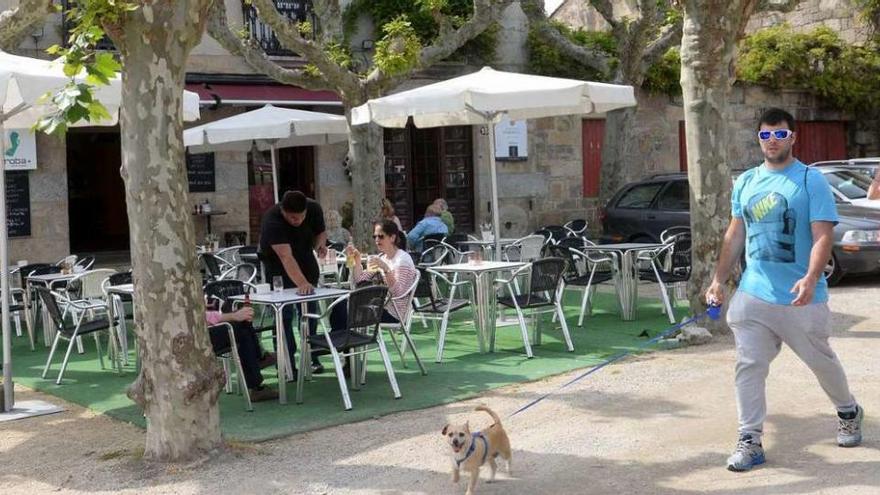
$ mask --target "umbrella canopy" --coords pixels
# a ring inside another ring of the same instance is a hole
[[[267,105],[259,109],[243,113],[188,129],[184,131],[184,144],[194,153],[214,151],[248,151],[255,140],[260,149],[321,145],[345,141],[348,137],[348,128],[346,119],[342,116],[337,115],[276,107],[271,105]]]
[[[64,73],[62,62],[19,56],[0,51],[0,107],[2,114],[9,117],[2,123],[7,127],[29,128],[52,109],[49,105],[41,102],[42,96],[49,92],[53,93],[71,81]],[[117,76],[111,80],[109,85],[94,87],[94,97],[106,107],[113,119],[96,122],[80,121],[74,126],[111,126],[116,124],[121,98],[121,78]],[[199,94],[184,90],[183,103],[185,121],[193,121],[199,119]],[[85,78],[78,75],[75,79],[80,83]]]
[[[5,127],[30,128],[43,116],[52,111],[51,103],[47,103],[43,97],[46,93],[54,93],[72,80],[63,73],[63,63],[13,55],[0,51],[0,156],[5,155]],[[0,290],[2,294],[0,298],[0,322],[2,320],[4,409],[10,411],[14,405],[12,377],[11,340],[9,322],[8,244],[5,193],[5,173],[0,172]],[[99,86],[94,89],[94,97],[104,105],[111,117],[102,121],[78,122],[76,126],[111,126],[116,124],[121,100],[121,78],[117,76],[111,80],[109,85]],[[199,99],[197,94],[185,91],[183,95],[184,120],[195,120],[199,118]],[[79,82],[85,79],[78,75],[75,80]]]
[[[632,86],[626,86],[498,71],[487,67],[477,72],[372,100],[352,110],[352,126],[373,122],[385,127],[405,127],[408,118],[412,116],[415,126],[420,128],[459,125],[487,124],[487,116],[491,122],[498,122],[504,113],[511,121],[574,114],[600,113],[636,105]]]
[[[345,141],[348,137],[348,124],[344,117],[337,115],[276,107],[272,105],[267,105],[259,109],[243,113],[188,129],[184,131],[184,144],[194,153],[217,151],[248,151],[254,146],[261,150],[270,149],[271,153],[274,198],[277,204],[279,197],[275,148],[322,145]]]
[[[490,177],[492,184],[492,210],[496,253],[500,253],[500,233],[497,182],[494,151],[494,125],[504,117],[515,120],[577,114],[600,113],[636,105],[632,86],[617,85],[498,71],[487,66],[478,72],[368,101],[351,112],[352,126],[373,122],[386,127],[404,127],[411,117],[416,127],[434,127],[460,125],[488,124],[491,128],[489,134]]]

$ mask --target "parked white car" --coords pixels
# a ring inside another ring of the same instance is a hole
[[[830,184],[838,202],[880,210],[880,200],[871,200],[866,198],[872,179],[880,166],[880,158],[863,158],[861,159],[841,160],[818,162],[811,165],[818,168],[824,175]]]

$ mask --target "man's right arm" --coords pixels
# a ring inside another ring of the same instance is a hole
[[[298,288],[303,289],[311,286],[303,274],[297,262],[293,256],[292,251],[289,244],[273,244],[271,247],[280,260],[288,277],[295,283]]]
[[[873,179],[869,187],[867,198],[871,200],[880,200],[880,170],[877,170]]]
[[[707,291],[706,296],[707,303],[713,301],[719,304],[724,302],[724,286],[728,280],[734,264],[740,259],[745,243],[745,227],[742,217],[733,217],[730,222],[724,237],[721,253],[717,262],[713,279]]]

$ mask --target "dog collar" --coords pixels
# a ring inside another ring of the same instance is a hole
[[[476,440],[481,439],[484,444],[484,451],[482,460],[480,465],[484,464],[486,460],[488,453],[488,444],[487,440],[482,433],[477,432],[472,434],[472,441],[464,457],[460,459],[455,459],[458,467],[465,461],[475,452],[476,446]]]

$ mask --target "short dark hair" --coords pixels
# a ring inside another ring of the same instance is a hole
[[[758,130],[762,124],[773,125],[777,125],[784,122],[788,125],[789,130],[795,131],[795,125],[796,125],[794,117],[788,112],[779,108],[769,108],[763,112],[758,123]]]
[[[301,191],[293,190],[291,191],[286,191],[283,196],[281,202],[281,207],[285,212],[292,213],[300,213],[306,210],[307,198]]]
[[[383,233],[388,236],[395,236],[395,245],[400,249],[404,249],[405,245],[405,239],[396,223],[391,220],[384,219],[374,223],[374,227],[376,226],[380,227]]]

